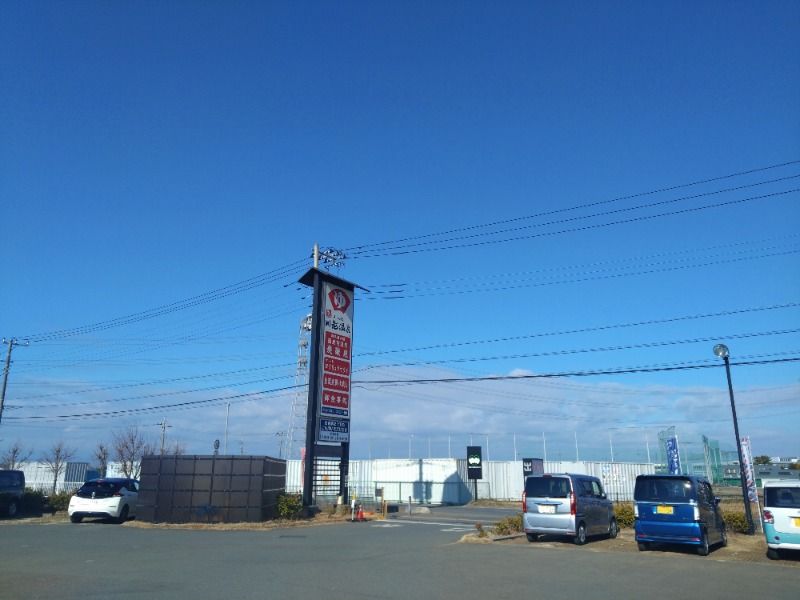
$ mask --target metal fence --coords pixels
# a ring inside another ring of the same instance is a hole
[[[137,518],[143,521],[165,523],[209,522],[257,522],[274,518],[277,512],[278,499],[285,489],[285,461],[261,456],[147,456],[142,459],[142,468]]]

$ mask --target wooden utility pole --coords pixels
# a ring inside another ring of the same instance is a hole
[[[0,390],[0,423],[2,420],[2,415],[9,371],[10,367],[12,350],[14,346],[20,346],[18,345],[28,346],[28,342],[26,341],[20,344],[16,338],[7,339],[3,338],[2,343],[8,343],[8,347],[4,370],[2,383],[2,387]]]

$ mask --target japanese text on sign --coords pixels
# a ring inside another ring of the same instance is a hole
[[[342,419],[332,419],[321,418],[319,422],[319,441],[332,442],[349,442],[349,421]]]
[[[349,442],[350,397],[352,345],[353,303],[352,290],[345,290],[326,282],[324,290],[324,316],[320,404],[319,408],[320,414],[318,433],[318,441],[341,442]]]
[[[327,331],[325,333],[325,345],[324,350],[325,356],[328,356],[349,361],[351,356],[350,351],[350,339],[351,338]]]
[[[327,373],[336,374],[346,376],[350,376],[350,363],[347,361],[336,359],[325,355],[324,359],[323,370]]]

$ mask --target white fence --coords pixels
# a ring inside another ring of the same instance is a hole
[[[386,500],[393,503],[407,503],[410,497],[415,504],[463,504],[474,500],[474,482],[468,479],[466,459],[377,459],[364,461],[351,461],[349,467],[349,487],[351,492],[361,497],[373,497],[377,488],[382,488]],[[584,461],[579,462],[545,461],[544,472],[560,473],[569,472],[596,476],[602,481],[609,498],[616,501],[630,501],[633,497],[633,489],[637,475],[655,473],[655,465],[647,463],[608,463]],[[477,482],[477,498],[513,501],[521,500],[524,482],[521,461],[492,461],[483,463],[483,478]],[[287,492],[300,492],[302,488],[302,466],[300,460],[289,460],[287,464]]]
[[[410,498],[414,504],[442,504],[461,505],[474,500],[475,485],[468,479],[466,459],[432,459],[383,459],[351,461],[349,467],[349,489],[360,497],[374,497],[376,489],[382,488],[386,501],[406,504]],[[655,465],[646,463],[610,463],[583,461],[577,462],[545,461],[544,468],[546,472],[560,473],[567,472],[593,475],[601,480],[609,497],[616,501],[631,501],[636,475],[655,473]],[[477,482],[477,499],[521,500],[523,488],[522,461],[490,461],[483,464],[483,478]],[[45,463],[26,463],[22,468],[26,478],[26,487],[49,494],[53,488],[53,473]],[[56,482],[56,492],[73,492],[84,482],[88,469],[88,463],[70,463]],[[288,492],[299,493],[302,489],[302,465],[300,460],[288,460],[287,464],[286,487]],[[123,477],[120,463],[110,463],[106,475],[110,477]]]
[[[48,495],[53,492],[54,482],[54,475],[52,470],[46,463],[40,462],[24,463],[19,469],[25,474],[25,487]],[[64,469],[55,480],[55,493],[67,492],[71,493],[78,489],[87,480],[88,463],[81,463],[71,462],[66,464]],[[120,463],[108,463],[106,477],[124,477]]]

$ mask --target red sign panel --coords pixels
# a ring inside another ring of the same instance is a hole
[[[348,392],[350,383],[349,378],[327,373],[323,373],[323,390],[340,391]]]
[[[324,353],[327,358],[328,356],[345,360],[349,362],[351,357],[351,339],[345,336],[327,331],[325,333],[325,342]]]
[[[349,410],[349,394],[340,392],[322,391],[322,405],[325,406],[346,411]],[[342,413],[333,413],[337,415]],[[329,413],[333,411],[325,411]]]
[[[350,374],[350,363],[347,361],[336,359],[325,355],[323,369],[325,373],[338,374],[336,375],[349,376]]]

